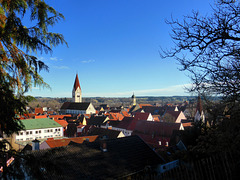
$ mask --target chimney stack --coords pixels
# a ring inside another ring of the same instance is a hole
[[[32,150],[39,150],[39,143],[40,141],[36,139],[32,141]]]

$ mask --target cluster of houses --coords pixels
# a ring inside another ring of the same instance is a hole
[[[129,107],[109,107],[106,103],[95,108],[91,102],[82,102],[82,95],[78,75],[76,75],[72,93],[73,102],[64,102],[58,114],[53,114],[53,112],[48,112],[46,108],[36,108],[34,113],[25,115],[20,117],[25,129],[16,134],[8,138],[13,148],[26,152],[32,151],[35,157],[42,157],[47,151],[61,147],[59,150],[65,157],[61,162],[58,154],[52,156],[52,162],[56,161],[57,164],[64,163],[63,175],[60,177],[83,178],[93,178],[97,177],[100,179],[126,177],[142,171],[147,167],[151,167],[159,172],[164,168],[165,170],[169,167],[165,167],[167,162],[156,153],[155,149],[165,149],[171,146],[175,146],[182,142],[176,141],[175,132],[182,131],[192,126],[192,122],[185,115],[187,108],[187,102],[182,103],[181,106],[172,105],[158,106],[147,104],[138,104],[134,95],[132,97],[132,105]],[[201,104],[199,99],[195,120],[204,120],[204,116]],[[67,164],[75,163],[84,159],[84,164],[80,163],[73,168],[68,168]],[[56,177],[59,175],[50,173],[50,175]],[[105,169],[105,173],[102,171],[95,169]],[[93,168],[92,160],[96,163]],[[169,168],[174,167],[170,164]],[[67,163],[64,159],[68,159]]]

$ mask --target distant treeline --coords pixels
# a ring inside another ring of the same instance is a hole
[[[191,104],[197,101],[197,97],[195,96],[163,96],[159,97],[155,96],[137,96],[136,99],[138,104],[148,104],[162,106],[167,104],[171,104],[176,105],[182,103],[186,101]],[[132,98],[130,97],[126,98],[122,97],[90,97],[86,98],[83,98],[83,102],[90,102],[96,107],[102,104],[107,104],[111,107],[123,106],[126,107],[130,106],[132,103]],[[65,98],[67,97],[61,98],[41,97],[36,97],[35,96],[36,100],[29,103],[29,106],[34,109],[36,107],[49,107],[53,109],[54,110],[58,111],[63,103],[66,102],[71,102],[73,98]],[[219,98],[220,97],[216,97],[212,99],[214,100],[218,100]]]

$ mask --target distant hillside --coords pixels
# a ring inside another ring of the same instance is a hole
[[[181,103],[185,101],[191,102],[192,101],[196,101],[196,96],[182,96],[162,97],[158,97],[146,96],[144,97],[136,97],[137,101],[137,103],[142,104],[162,105],[169,104],[177,104]],[[98,106],[101,104],[107,104],[112,107],[122,106],[126,107],[132,104],[132,100],[129,96],[129,98],[114,98],[96,97],[92,97],[90,98],[83,98],[83,102],[91,102],[94,106]],[[61,105],[65,102],[69,102],[73,99],[69,98],[52,98],[48,97],[46,98],[40,97],[36,97],[36,100],[29,103],[29,106],[34,109],[34,108],[39,107],[49,107],[56,111],[60,109]]]

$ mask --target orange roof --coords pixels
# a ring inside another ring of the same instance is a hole
[[[38,113],[43,114],[43,108],[42,107],[40,108],[35,108],[35,113],[38,114]]]
[[[151,116],[155,119],[153,120],[156,121],[160,122],[160,115],[153,115]]]
[[[110,113],[109,119],[112,120],[120,120],[121,121],[124,117],[122,114],[118,113]]]
[[[90,118],[91,116],[91,114],[84,114],[85,118]]]
[[[127,117],[131,117],[130,116],[127,111],[122,111],[123,116]]]
[[[98,136],[99,135],[94,135],[96,136],[91,136],[77,137],[71,138],[61,139],[57,139],[49,138],[49,139],[45,141],[49,146],[51,148],[66,146],[71,142],[69,141],[72,141],[78,143],[83,143],[86,139],[90,140],[88,141],[91,142],[95,141]]]
[[[37,115],[39,116],[35,116],[35,119],[48,118],[47,115]]]
[[[65,127],[69,124],[68,123],[66,120],[59,120],[55,119],[57,120],[53,120],[62,126]]]
[[[182,123],[183,127],[187,127],[192,126],[191,122],[187,122],[189,123]]]
[[[150,104],[139,104],[140,108],[142,108],[144,106],[153,106]]]
[[[56,118],[56,120],[60,119],[64,119],[64,117],[71,117],[71,114],[68,114],[64,115],[49,115],[49,118],[54,118],[54,121]]]

